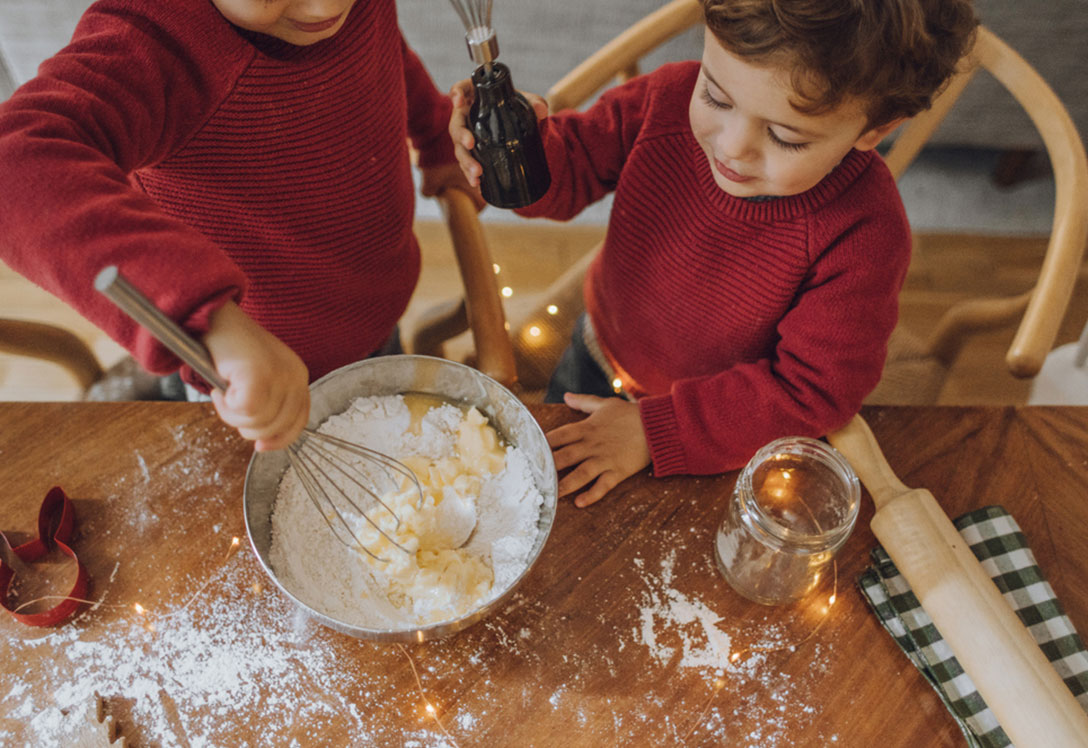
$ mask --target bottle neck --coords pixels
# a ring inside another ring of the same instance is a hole
[[[515,94],[509,69],[503,63],[493,62],[488,65],[481,65],[473,72],[472,79],[477,100],[481,106],[489,106],[510,98]]]

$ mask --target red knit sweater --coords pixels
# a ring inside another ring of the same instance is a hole
[[[910,259],[909,226],[892,176],[876,153],[852,151],[820,184],[802,194],[760,202],[734,198],[716,186],[706,158],[690,131],[687,111],[699,63],[672,64],[610,91],[587,112],[562,114],[547,120],[543,131],[553,187],[541,201],[519,212],[525,215],[567,219],[610,190],[616,191],[604,248],[589,270],[584,289],[587,309],[602,348],[628,392],[637,397],[656,475],[713,473],[741,467],[761,445],[783,435],[821,436],[847,422],[879,380],[889,337],[897,318],[897,297]]]
[[[303,357],[313,378],[368,355],[385,341],[408,302],[419,273],[419,251],[411,232],[414,197],[406,139],[411,136],[424,165],[453,161],[447,130],[450,108],[400,34],[393,0],[358,1],[337,36],[304,48],[233,27],[208,0],[100,0],[83,15],[70,45],[41,66],[37,75],[0,107],[0,256],[7,264],[63,299],[114,337],[153,372],[173,371],[180,362],[93,291],[92,280],[101,267],[113,263],[178,322],[196,334],[206,331],[209,313],[230,298]]]

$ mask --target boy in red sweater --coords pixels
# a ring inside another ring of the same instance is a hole
[[[309,380],[384,349],[419,277],[419,251],[411,230],[414,198],[407,139],[418,149],[424,195],[453,183],[465,185],[446,132],[451,109],[399,32],[394,0],[99,0],[82,17],[69,46],[42,64],[37,75],[0,107],[0,259],[64,300],[119,341],[151,372],[165,373],[179,369],[180,361],[93,290],[92,281],[102,266],[113,264],[186,330],[202,338],[229,390],[211,394],[221,418],[265,450],[291,443],[309,418]]]
[[[549,433],[558,469],[573,468],[560,482],[560,495],[582,491],[574,503],[587,507],[624,479],[652,463],[655,475],[716,473],[741,467],[759,447],[782,435],[821,436],[847,422],[877,383],[897,316],[897,296],[909,264],[910,232],[894,180],[873,148],[903,120],[926,107],[970,45],[976,22],[969,0],[704,0],[706,29],[702,62],[671,64],[608,91],[586,113],[560,113],[541,122],[553,185],[543,199],[518,213],[566,220],[611,190],[616,193],[603,249],[588,271],[584,288],[586,311],[554,376],[549,392],[589,417]],[[476,181],[481,170],[470,154],[472,135],[463,125],[472,88],[463,83],[454,88],[451,131],[465,175]],[[627,398],[611,397],[615,381]]]

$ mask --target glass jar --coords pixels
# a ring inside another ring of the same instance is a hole
[[[715,539],[715,560],[727,582],[743,596],[761,604],[774,605],[797,601],[816,587],[833,557],[852,532],[860,506],[860,486],[857,476],[843,456],[825,442],[805,437],[785,437],[760,448],[741,472]]]

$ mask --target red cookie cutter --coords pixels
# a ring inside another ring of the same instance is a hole
[[[73,560],[77,566],[77,576],[73,588],[59,604],[47,610],[35,613],[19,613],[9,604],[8,595],[10,584],[15,575],[14,569],[0,561],[0,605],[23,623],[34,626],[51,626],[59,623],[74,613],[86,599],[90,580],[89,575],[75,553],[67,544],[73,535],[75,527],[74,506],[59,485],[48,492],[39,509],[37,538],[12,549],[13,553],[23,561],[32,562],[46,555],[55,547]],[[0,531],[0,542],[10,545]]]

